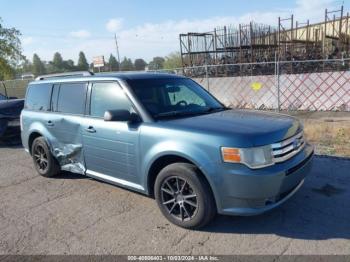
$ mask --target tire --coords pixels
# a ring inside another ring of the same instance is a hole
[[[56,159],[53,157],[45,140],[43,137],[37,137],[33,142],[31,150],[33,160],[36,171],[42,176],[47,177],[53,177],[60,173],[60,167]]]
[[[213,220],[217,212],[214,198],[208,182],[203,178],[199,171],[194,165],[186,163],[175,163],[169,165],[162,169],[156,178],[154,191],[157,203],[163,215],[172,223],[184,228],[193,229],[198,229],[208,224],[212,220]]]

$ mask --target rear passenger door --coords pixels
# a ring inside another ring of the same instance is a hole
[[[87,83],[63,83],[59,84],[55,84],[53,88],[51,103],[51,112],[50,117],[46,123],[54,139],[50,141],[55,156],[61,164],[63,170],[84,174],[85,173],[84,160],[82,152],[82,142],[81,119],[84,117],[85,111],[87,88]]]
[[[142,190],[140,184],[140,180],[137,176],[138,159],[137,154],[137,150],[139,142],[139,127],[130,125],[126,122],[110,122],[103,119],[105,111],[122,109],[130,111],[134,110],[132,104],[118,83],[114,82],[96,82],[90,84],[89,90],[90,100],[89,115],[85,118],[82,131],[83,133],[84,153],[87,171],[89,175],[137,189]]]

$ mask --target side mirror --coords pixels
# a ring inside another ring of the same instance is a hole
[[[133,113],[131,113],[127,110],[109,110],[105,112],[104,117],[104,121],[111,121],[130,122],[136,122],[140,120],[139,116],[137,114]]]

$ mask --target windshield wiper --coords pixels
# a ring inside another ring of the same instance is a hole
[[[178,110],[166,112],[156,114],[154,117],[157,118],[167,117],[186,116],[190,116],[203,114],[215,112],[220,111],[227,110],[227,108],[221,107],[206,107],[205,110],[195,111],[178,111]]]
[[[199,113],[203,113],[201,111],[199,112],[180,111],[171,111],[167,112],[159,113],[153,116],[156,118],[169,117],[182,116],[195,115]]]
[[[227,110],[227,108],[223,107],[207,107],[205,111],[203,112],[208,113],[214,112]]]
[[[201,113],[207,114],[219,112],[228,110],[231,108],[223,107],[208,107]]]

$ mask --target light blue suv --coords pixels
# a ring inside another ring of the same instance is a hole
[[[298,120],[289,116],[268,112],[228,109],[194,81],[188,78],[174,75],[149,73],[101,74],[95,75],[89,72],[78,72],[69,74],[44,76],[29,84],[26,96],[25,107],[21,115],[22,142],[25,148],[32,156],[36,170],[41,176],[52,177],[64,170],[89,176],[155,197],[159,207],[164,216],[173,223],[186,228],[198,228],[207,224],[217,213],[231,215],[253,215],[262,213],[279,205],[288,199],[299,189],[310,169],[313,149],[304,139],[302,126]]]

